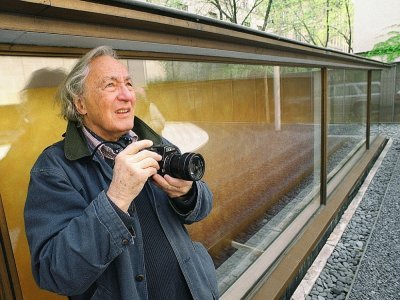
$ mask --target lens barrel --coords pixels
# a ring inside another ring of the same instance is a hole
[[[165,172],[173,177],[191,181],[195,181],[199,180],[203,177],[205,170],[205,163],[204,159],[201,154],[195,153],[185,153],[181,155],[179,154],[173,154],[169,155],[165,158],[164,165]]]

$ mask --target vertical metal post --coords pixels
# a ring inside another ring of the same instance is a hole
[[[0,197],[0,289],[0,299],[12,299],[16,300],[23,299],[22,292],[15,262],[13,251],[9,234],[9,230],[7,225],[6,218],[2,201],[1,194]]]
[[[281,104],[280,83],[280,67],[278,66],[274,66],[274,75],[273,79],[274,85],[274,97],[275,117],[275,130],[280,131],[281,129]]]
[[[268,79],[267,75],[264,75],[264,94],[265,112],[265,117],[264,122],[269,123],[270,121],[270,112],[269,97],[268,80]]]
[[[367,87],[367,105],[366,132],[366,150],[369,150],[370,148],[370,138],[371,118],[371,103],[372,83],[372,70],[368,70]]]
[[[320,187],[320,200],[322,205],[326,205],[327,197],[327,169],[328,159],[327,155],[328,139],[328,82],[328,71],[326,67],[321,69],[321,154]]]

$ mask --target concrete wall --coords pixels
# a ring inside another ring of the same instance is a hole
[[[376,43],[384,41],[389,37],[388,33],[392,31],[400,31],[400,0],[354,0],[354,43],[353,45],[355,53],[363,52],[371,50]]]

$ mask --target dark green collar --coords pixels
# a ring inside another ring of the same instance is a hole
[[[65,135],[65,142],[64,149],[66,158],[70,160],[76,160],[81,158],[90,156],[91,152],[87,144],[86,140],[78,123],[76,122],[69,121],[67,127]],[[134,127],[133,131],[138,135],[139,139],[147,139],[152,140],[154,144],[158,144],[162,143],[162,137],[158,134],[139,118],[135,116],[134,123]]]
[[[85,138],[80,127],[77,122],[69,121],[67,127],[65,135],[65,139],[64,150],[66,158],[70,160],[76,160],[91,155],[90,149],[89,149]]]

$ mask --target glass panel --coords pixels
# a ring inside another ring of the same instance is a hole
[[[394,118],[393,122],[396,123],[400,123],[400,65],[398,62],[396,65],[395,84],[394,106]]]
[[[371,91],[371,113],[370,118],[371,122],[370,127],[370,142],[374,142],[372,141],[378,136],[379,132],[379,124],[380,120],[379,118],[379,114],[381,107],[380,102],[381,104],[381,94],[382,96],[381,87],[381,71],[379,70],[374,70],[373,72],[372,70]]]
[[[30,257],[25,235],[23,217],[23,211],[31,167],[41,151],[47,146],[61,139],[61,135],[65,130],[66,124],[58,115],[58,108],[54,106],[53,98],[57,86],[65,76],[65,69],[69,69],[74,62],[74,59],[15,57],[0,57],[0,111],[0,193],[2,198],[22,291],[25,299],[64,299],[57,295],[40,290],[36,285],[31,274]]]
[[[207,219],[198,224],[190,225],[189,230],[194,239],[202,241],[209,249],[216,265],[221,293],[225,291],[273,242],[292,220],[318,195],[320,150],[320,71],[312,69],[202,63],[144,61],[144,68],[146,81],[139,84],[143,98],[137,104],[136,113],[159,132],[183,150],[200,152],[205,158],[207,168],[204,180],[209,183],[215,198],[213,211]]]
[[[328,75],[328,89],[329,93],[328,98],[329,107],[328,144],[328,180],[336,173],[352,154],[354,150],[358,149],[365,141],[366,133],[367,92],[367,71],[347,70],[329,70]]]
[[[225,290],[273,243],[295,218],[311,203],[318,202],[320,150],[320,70],[301,68],[202,63],[128,60],[127,64],[133,76],[138,96],[136,114],[149,123],[155,130],[180,147],[183,152],[193,151],[201,153],[205,158],[207,167],[205,178],[213,191],[215,199],[213,211],[205,221],[187,227],[193,238],[202,242],[207,246],[216,264],[221,291]],[[32,278],[28,249],[24,231],[23,210],[29,178],[29,171],[40,152],[47,146],[60,139],[66,125],[58,115],[58,107],[54,105],[53,98],[57,86],[74,63],[73,59],[16,57],[0,57],[0,163],[0,192],[2,196],[23,294],[26,298],[57,299],[61,297],[38,289]]]
[[[393,67],[389,69],[383,69],[381,72],[381,95],[380,112],[379,119],[380,123],[386,123],[399,122],[399,119],[396,120],[396,116],[399,114],[399,105],[398,101],[399,97],[398,88],[396,81],[396,69],[397,68]]]

